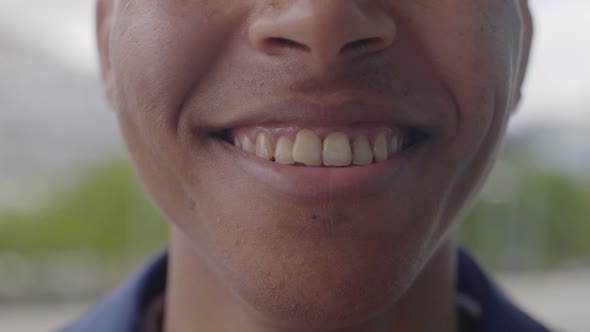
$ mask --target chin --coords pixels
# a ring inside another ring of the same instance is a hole
[[[221,238],[217,238],[215,248],[220,248],[220,243],[226,242],[212,260],[225,283],[241,301],[248,310],[267,324],[288,331],[326,331],[361,325],[386,311],[402,299],[415,280],[435,249],[427,235],[433,224],[415,219],[380,218],[363,210],[340,207],[314,209],[309,207],[299,214],[316,216],[316,226],[311,226],[307,217],[277,220],[276,218],[256,219],[255,227],[242,228],[231,227],[235,232],[226,229]],[[249,219],[243,218],[240,223],[248,223]]]
[[[414,252],[412,259],[377,256],[368,261],[359,257],[343,257],[339,263],[331,263],[332,258],[317,260],[314,264],[303,269],[293,270],[286,268],[281,264],[274,266],[246,267],[233,282],[235,293],[262,319],[273,316],[274,322],[268,322],[286,330],[337,330],[346,327],[359,326],[385,312],[402,298],[418,274],[418,267],[423,264]],[[288,270],[278,276],[272,275],[284,269]]]

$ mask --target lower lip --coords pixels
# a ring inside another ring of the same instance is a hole
[[[423,150],[424,142],[399,154],[384,162],[365,166],[345,167],[340,168],[334,167],[311,167],[286,165],[269,161],[247,153],[219,139],[213,139],[216,153],[224,152],[229,154],[233,163],[246,173],[264,184],[281,193],[301,199],[311,199],[358,198],[372,196],[387,191],[408,168],[409,164],[416,159],[419,151]]]

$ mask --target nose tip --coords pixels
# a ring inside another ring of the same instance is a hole
[[[269,11],[257,18],[250,27],[248,32],[251,43],[261,52],[271,55],[282,55],[294,50],[299,54],[309,54],[322,63],[330,63],[347,56],[367,54],[384,50],[394,43],[396,32],[395,20],[385,10],[374,7],[366,8],[360,5],[358,1],[344,0],[303,0],[292,2],[291,6],[273,11]]]

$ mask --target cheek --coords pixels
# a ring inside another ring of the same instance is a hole
[[[185,193],[181,179],[192,172],[188,158],[193,152],[191,131],[182,129],[186,122],[183,108],[186,96],[199,87],[198,82],[207,75],[212,63],[224,49],[224,44],[232,31],[235,11],[226,11],[223,17],[219,16],[211,23],[206,19],[221,6],[220,2],[150,1],[120,2],[110,39],[110,61],[112,68],[114,87],[113,104],[118,116],[121,130],[134,166],[147,193],[172,220],[186,219],[188,211],[194,204]]]
[[[146,139],[142,133],[138,124],[128,112],[118,112],[118,121],[123,138],[126,144],[131,163],[140,182],[146,194],[154,204],[170,220],[185,220],[190,217],[191,210],[194,208],[194,203],[185,193],[179,185],[178,179],[171,165],[162,162],[162,156],[154,152],[154,148],[146,143]]]
[[[454,221],[470,205],[470,201],[478,191],[490,168],[509,120],[510,110],[518,88],[515,84],[518,76],[517,69],[520,53],[521,26],[516,4],[512,2],[488,1],[475,2],[469,1],[448,0],[437,2],[428,8],[421,6],[408,6],[402,17],[421,17],[420,22],[408,20],[404,23],[408,35],[416,41],[441,79],[447,92],[451,95],[454,102],[459,126],[450,139],[445,155],[440,156],[441,164],[453,166],[448,169],[450,185],[445,196],[448,206],[444,209],[443,220]]]
[[[463,121],[472,121],[468,124],[482,124],[482,129],[490,120],[490,116],[483,113],[490,113],[490,105],[503,109],[514,88],[513,83],[517,73],[518,58],[520,54],[521,25],[516,3],[509,1],[473,1],[443,0],[429,6],[425,9],[419,6],[409,8],[404,17],[422,17],[418,20],[409,20],[403,24],[407,26],[409,38],[415,39],[431,61],[433,66],[444,82],[457,103],[459,115]]]
[[[110,42],[112,72],[116,74],[115,80],[118,94],[115,98],[118,110],[122,112],[128,112],[138,124],[145,136],[158,136],[158,140],[175,140],[184,116],[183,108],[186,97],[199,87],[199,83],[208,73],[221,53],[225,51],[225,46],[236,28],[238,11],[229,9],[222,15],[218,14],[221,4],[216,1],[187,2],[183,1],[138,1],[129,2],[124,8],[122,3],[115,20]]]

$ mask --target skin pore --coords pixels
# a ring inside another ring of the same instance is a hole
[[[456,331],[454,286],[455,261],[454,229],[489,171],[520,92],[530,46],[531,24],[526,1],[472,0],[165,0],[98,0],[97,29],[105,93],[116,114],[132,162],[145,191],[171,223],[170,259],[163,331],[326,332]],[[378,165],[334,169],[282,166],[252,158],[211,134],[246,126],[289,125],[342,128],[364,122],[415,127],[426,134],[423,142],[404,157]],[[343,176],[359,186],[347,190]]]

